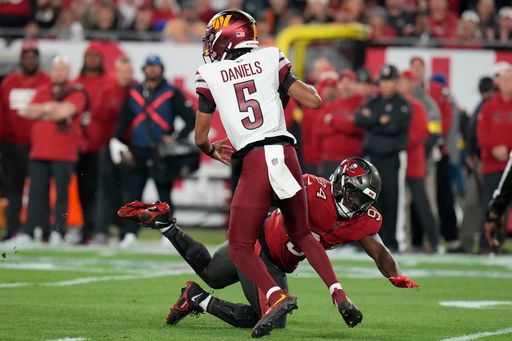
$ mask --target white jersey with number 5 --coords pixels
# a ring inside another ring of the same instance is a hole
[[[286,128],[283,106],[278,91],[291,67],[290,61],[276,47],[269,47],[254,50],[234,60],[225,60],[200,66],[196,74],[196,92],[203,95],[210,101],[216,105],[220,113],[221,120],[229,138],[235,149],[239,150],[249,144],[269,137],[286,136],[293,138]]]

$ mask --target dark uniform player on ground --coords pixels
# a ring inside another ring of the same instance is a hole
[[[372,206],[380,192],[381,182],[376,168],[365,160],[357,158],[350,158],[343,161],[331,177],[331,182],[323,178],[307,174],[302,177],[307,193],[309,220],[312,233],[325,249],[330,249],[349,242],[358,241],[375,262],[382,274],[396,286],[409,288],[419,286],[400,273],[398,266],[378,235],[382,220],[380,213]],[[169,217],[169,206],[165,203],[146,204],[141,202],[133,202],[122,207],[119,212],[120,217],[136,220],[156,229],[160,229],[199,276],[213,289],[219,289],[240,281],[245,295],[251,305],[231,303],[212,296],[206,292],[195,282],[189,281],[167,317],[167,323],[176,324],[187,315],[207,312],[236,327],[251,328],[257,323],[267,306],[264,294],[237,269],[228,254],[227,243],[223,244],[212,257],[203,245],[186,234],[175,224],[176,220]],[[255,250],[273,277],[283,288],[287,288],[286,273],[292,273],[304,258],[303,254],[290,240],[285,230],[283,216],[280,210],[275,210],[267,218],[256,244]],[[286,320],[281,319],[277,327],[284,327]]]

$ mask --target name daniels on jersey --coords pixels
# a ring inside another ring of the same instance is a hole
[[[220,70],[223,82],[226,82],[246,77],[251,76],[262,73],[262,69],[258,60],[253,63],[248,63],[235,66],[226,70]]]

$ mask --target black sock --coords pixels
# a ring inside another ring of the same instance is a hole
[[[254,327],[260,318],[259,314],[249,305],[241,304],[237,304],[225,301],[212,296],[206,311],[227,323],[238,328],[250,328]]]

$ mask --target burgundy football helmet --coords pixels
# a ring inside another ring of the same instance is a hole
[[[342,218],[351,218],[356,215],[366,212],[376,201],[381,191],[381,179],[378,171],[374,165],[364,159],[355,157],[344,159],[331,176],[330,179],[332,186],[332,193],[338,213]]]
[[[243,48],[250,49],[258,47],[259,45],[257,34],[256,22],[252,16],[242,11],[236,10],[225,10],[216,14],[208,23],[205,34],[203,38],[203,59],[209,58],[211,62],[224,60],[230,58],[234,50]]]

